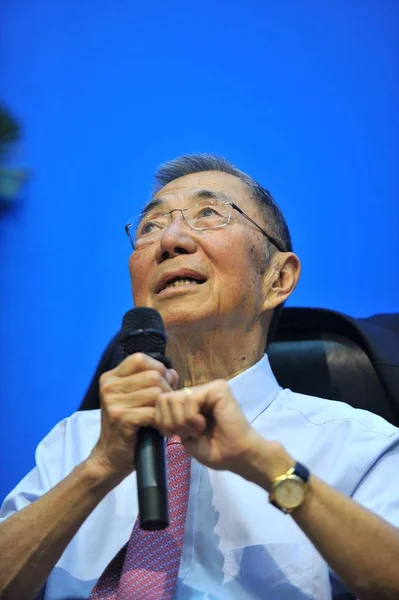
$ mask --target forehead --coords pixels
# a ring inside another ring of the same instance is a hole
[[[248,189],[240,179],[232,175],[226,173],[214,171],[207,171],[205,172],[195,173],[183,176],[169,183],[156,193],[153,199],[161,199],[166,202],[172,202],[180,198],[189,198],[196,193],[199,189],[213,191],[216,195],[226,196],[239,205],[240,200],[245,202],[249,197]]]

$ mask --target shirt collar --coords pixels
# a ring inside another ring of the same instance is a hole
[[[251,367],[228,381],[233,394],[237,400],[244,414],[250,423],[256,419],[271,403],[282,389],[279,385],[271,369],[268,357],[266,353],[261,359]]]

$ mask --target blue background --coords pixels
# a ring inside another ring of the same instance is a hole
[[[160,1],[5,0],[0,11],[1,95],[23,123],[25,134],[17,159],[31,170],[31,178],[22,195],[19,210],[0,218],[1,366],[0,389],[0,499],[33,465],[35,445],[57,421],[77,409],[102,350],[120,324],[121,316],[131,305],[127,262],[129,246],[123,230],[124,223],[147,200],[152,174],[160,162],[185,152],[212,151],[223,154],[268,187],[282,207],[292,230],[295,248],[303,263],[303,276],[290,304],[329,307],[357,316],[398,310],[398,264],[399,4],[396,0],[208,1],[200,2]]]

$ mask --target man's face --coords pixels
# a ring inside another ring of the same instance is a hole
[[[168,333],[182,333],[192,331],[204,332],[224,328],[241,328],[243,332],[253,326],[262,311],[267,290],[265,282],[266,242],[260,231],[234,209],[227,225],[218,229],[193,230],[184,222],[181,211],[173,212],[169,220],[169,224],[156,239],[135,249],[128,260],[135,306],[152,307],[161,313]],[[161,212],[166,213],[173,209],[186,208],[196,202],[195,197],[201,189],[225,196],[237,205],[253,219],[262,226],[261,213],[245,186],[238,178],[226,173],[210,171],[184,176],[168,184],[158,192],[155,198],[162,201]],[[169,281],[169,285],[165,288],[165,280],[181,278],[177,286]],[[197,283],[188,281],[196,279]]]

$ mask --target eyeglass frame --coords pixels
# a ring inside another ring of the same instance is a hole
[[[285,251],[280,243],[275,237],[270,235],[261,227],[239,207],[233,202],[223,202],[224,205],[229,205],[250,222],[281,252],[285,252]],[[183,219],[190,229],[194,231],[209,230],[224,227],[230,222],[231,216],[231,212],[226,222],[215,227],[197,228],[193,227],[186,219],[183,212],[189,210],[188,208],[176,208],[161,215],[163,217],[167,216],[176,211],[181,211]],[[133,250],[135,250],[135,245],[129,230],[133,224],[129,222],[125,226],[124,228],[132,246]],[[145,211],[139,214],[144,216],[147,212]]]

